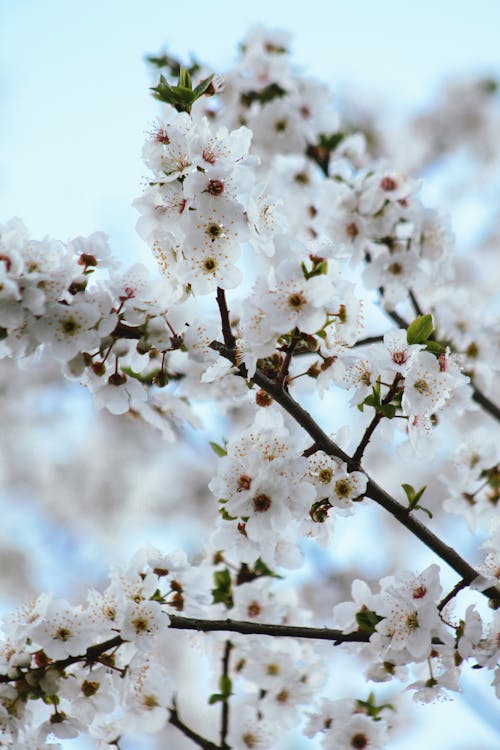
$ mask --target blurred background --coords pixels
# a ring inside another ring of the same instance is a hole
[[[293,59],[300,70],[331,85],[345,119],[372,134],[401,166],[425,176],[424,195],[429,204],[448,208],[462,253],[494,233],[498,216],[500,132],[495,82],[500,79],[500,4],[488,0],[405,3],[389,0],[292,3],[257,0],[242,5],[231,2],[118,1],[74,3],[57,0],[0,0],[0,222],[20,215],[35,238],[49,235],[63,240],[101,230],[109,234],[114,253],[125,263],[138,260],[153,266],[148,249],[135,233],[137,214],[130,204],[139,195],[146,170],[141,161],[141,147],[158,111],[148,89],[154,83],[143,57],[163,49],[187,62],[193,56],[220,74],[234,63],[238,43],[251,25],[261,24],[291,31]],[[222,441],[223,434],[187,432],[175,445],[163,444],[149,427],[94,411],[90,397],[76,385],[62,380],[57,367],[43,361],[20,372],[8,362],[0,362],[0,493],[3,513],[0,528],[0,608],[4,611],[40,590],[51,590],[76,602],[90,585],[102,585],[110,562],[125,560],[147,540],[163,548],[181,544],[196,553],[204,524],[212,511],[206,486],[211,474],[209,439]],[[414,717],[387,748],[409,750],[424,744],[444,750],[492,750],[498,746],[491,692],[471,676],[464,696],[449,703],[415,708]],[[354,534],[342,523],[343,540],[333,560],[311,560],[333,576],[337,565],[348,570],[358,553],[353,554]],[[465,556],[473,550],[464,524],[447,516],[441,528],[456,533]],[[369,550],[358,566],[359,576],[377,564],[380,550]],[[416,567],[435,561],[405,539]],[[179,500],[188,494],[196,511],[187,518]],[[298,738],[293,748],[317,746]],[[360,524],[381,523],[369,516]]]

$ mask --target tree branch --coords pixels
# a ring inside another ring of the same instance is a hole
[[[235,338],[232,332],[230,322],[228,309],[225,295],[225,291],[221,288],[217,286],[217,291],[216,298],[220,314],[223,338],[225,345],[229,349],[234,349],[235,345]]]
[[[289,345],[286,350],[285,358],[279,374],[277,380],[278,385],[282,388],[286,387],[286,382],[288,375],[290,366],[292,359],[298,340],[299,331],[296,327],[293,332],[291,340]]]
[[[276,637],[308,638],[309,639],[331,641],[336,645],[346,642],[368,642],[371,634],[362,630],[346,634],[337,629],[282,625],[243,621],[237,621],[229,619],[223,620],[209,620],[185,617],[177,615],[169,615],[171,629],[192,630],[203,632],[233,632],[245,635],[266,635]]]

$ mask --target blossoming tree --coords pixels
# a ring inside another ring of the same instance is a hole
[[[298,728],[324,748],[383,748],[390,740],[403,690],[422,703],[458,691],[463,670],[489,670],[498,695],[499,604],[498,443],[495,439],[498,356],[494,310],[481,287],[453,259],[453,238],[444,217],[421,203],[416,171],[439,151],[438,141],[420,149],[407,174],[389,161],[382,145],[337,116],[328,87],[293,71],[285,33],[255,29],[245,38],[237,65],[221,79],[195,62],[188,69],[166,54],[151,59],[161,113],[145,144],[146,185],[135,204],[140,216],[136,230],[155,255],[161,273],[153,277],[141,264],[120,269],[102,232],[63,242],[32,239],[19,219],[0,227],[0,353],[25,367],[8,382],[27,387],[42,353],[46,367],[86,386],[98,407],[146,423],[152,434],[180,443],[183,424],[198,425],[198,404],[210,401],[227,437],[222,445],[212,439],[213,455],[205,470],[204,508],[196,507],[187,468],[167,481],[179,486],[175,510],[201,526],[197,555],[145,545],[126,566],[113,568],[107,587],[75,603],[43,593],[4,617],[0,661],[0,747],[39,750],[84,733],[101,749],[127,748],[129,736],[147,732],[174,746],[216,750],[277,747],[287,732]],[[347,593],[297,576],[309,548],[336,548],[335,524],[347,526],[371,503],[390,522],[356,539],[360,559],[366,549],[409,543],[412,534],[433,557],[425,569],[415,569],[407,555],[396,556],[382,577],[359,578],[355,570],[343,572]],[[473,565],[448,543],[445,524],[433,525],[446,513],[463,515],[471,528],[487,531]],[[371,683],[363,694],[332,696],[331,683],[340,654]],[[391,700],[378,699],[376,683],[391,683]],[[198,682],[205,690],[203,719],[197,718]],[[332,393],[349,417],[345,425],[331,406]],[[206,675],[193,666],[193,650],[206,661]],[[454,575],[454,585],[443,588],[442,567]],[[438,492],[433,454],[442,467]]]

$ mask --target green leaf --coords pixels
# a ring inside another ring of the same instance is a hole
[[[211,592],[213,597],[213,603],[223,603],[228,609],[233,606],[232,591],[232,585],[230,571],[226,568],[214,572],[214,587]]]
[[[433,515],[431,511],[427,508],[423,506],[419,505],[414,505],[416,506],[413,506],[412,510],[420,510],[426,513],[431,520],[433,516]]]
[[[215,442],[211,441],[210,440],[209,444],[214,452],[215,452],[217,456],[222,457],[227,456],[227,451],[221,446]]]
[[[426,489],[426,484],[420,490],[416,491],[412,485],[406,484],[401,484],[402,487],[407,497],[409,504],[409,509],[414,509],[420,499],[423,495]]]
[[[412,485],[404,483],[401,486],[403,489],[406,495],[409,502],[411,508],[411,503],[413,502],[415,495],[415,490]]]
[[[408,344],[425,344],[432,333],[434,328],[433,318],[431,314],[419,315],[409,326],[407,330],[407,340]]]
[[[181,65],[180,67],[178,81],[178,86],[188,90],[192,92],[192,80],[188,70]]]
[[[445,347],[439,343],[434,341],[427,341],[425,346],[425,350],[437,355],[443,354],[447,351]]]

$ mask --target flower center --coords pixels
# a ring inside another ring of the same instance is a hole
[[[397,187],[397,183],[392,177],[386,176],[381,180],[380,184],[380,188],[385,191],[394,191]]]
[[[395,261],[388,266],[388,271],[394,275],[398,275],[402,274],[403,270],[403,266],[399,262]]]
[[[307,302],[306,298],[304,296],[301,292],[297,292],[290,295],[288,299],[288,304],[293,308],[298,310],[302,308]]]
[[[338,481],[335,486],[336,494],[340,497],[348,497],[350,493],[350,485],[348,480],[344,479]]]
[[[271,506],[272,502],[271,498],[267,495],[262,493],[254,497],[253,502],[253,506],[256,513],[264,512],[268,511]]]
[[[362,734],[363,733],[359,733],[354,735],[351,739],[351,746],[357,750],[362,750],[368,746],[368,741],[366,735]]]
[[[211,179],[208,184],[206,190],[209,194],[214,196],[218,196],[222,194],[224,190],[224,183],[220,180],[215,179]]]
[[[429,386],[427,382],[423,379],[420,379],[416,381],[415,380],[414,387],[420,394],[423,394],[429,392]]]
[[[248,616],[253,618],[258,616],[261,612],[262,610],[261,605],[256,601],[254,601],[249,604],[247,608],[247,612]]]

